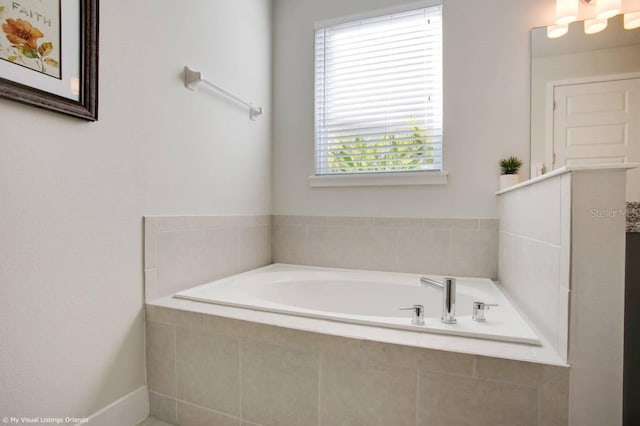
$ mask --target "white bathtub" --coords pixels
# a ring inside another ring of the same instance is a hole
[[[410,274],[337,269],[279,264],[265,267],[205,284],[177,293],[172,297],[195,301],[285,314],[421,332],[446,334],[540,345],[540,339],[498,287],[489,279],[458,277],[457,282],[456,309],[457,324],[445,324],[440,321],[442,302],[441,291],[420,285],[420,275]],[[485,312],[486,323],[472,321],[472,305],[474,301],[500,305]],[[425,326],[411,325],[412,312],[398,309],[420,303],[425,307]],[[441,277],[429,276],[436,279]]]

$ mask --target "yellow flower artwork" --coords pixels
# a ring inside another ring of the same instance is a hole
[[[0,59],[59,79],[61,78],[60,55],[61,50],[60,41],[61,22],[60,17],[60,0],[0,0]]]

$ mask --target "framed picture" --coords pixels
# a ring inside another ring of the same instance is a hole
[[[98,103],[98,0],[0,0],[0,96],[20,102],[92,121],[97,121]]]

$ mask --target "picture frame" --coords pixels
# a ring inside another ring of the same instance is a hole
[[[98,121],[98,63],[99,7],[98,0],[61,0],[45,2],[34,0],[0,0],[0,97],[90,121]]]

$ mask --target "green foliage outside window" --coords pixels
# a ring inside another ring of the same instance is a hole
[[[336,140],[329,146],[327,164],[330,173],[353,173],[395,171],[412,171],[425,169],[425,165],[434,164],[434,141],[433,132],[425,130],[422,126],[414,125],[409,132],[404,133],[388,134],[382,137],[347,137]]]

